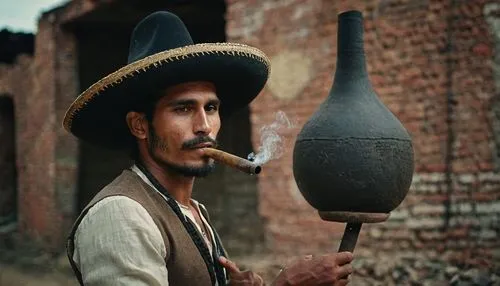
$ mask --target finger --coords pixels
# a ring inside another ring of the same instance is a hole
[[[337,265],[343,265],[347,263],[350,263],[353,259],[353,254],[350,252],[339,252],[341,253],[337,253],[335,257],[335,262],[336,260]]]
[[[256,284],[258,280],[257,279],[257,275],[254,273],[250,271],[240,271],[240,272],[232,276],[231,277],[230,281],[230,285],[259,285],[261,284]]]
[[[223,267],[227,269],[230,273],[239,273],[240,271],[236,264],[228,259],[224,257],[220,256],[222,257],[219,257],[219,261]]]
[[[337,268],[336,273],[338,278],[347,278],[347,276],[353,273],[353,270],[352,265],[348,264],[346,264]]]
[[[241,278],[243,279],[230,279],[230,283],[228,284],[236,286],[237,285],[254,285],[250,279],[245,279]]]
[[[254,273],[254,279],[255,283],[254,284],[258,286],[262,286],[264,285],[264,281],[262,277]]]

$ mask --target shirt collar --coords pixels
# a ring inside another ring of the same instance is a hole
[[[168,198],[159,191],[152,183],[147,177],[142,170],[139,169],[135,163],[131,168],[131,170],[137,174],[142,180],[157,192],[162,195],[165,199],[166,200],[168,200]]]

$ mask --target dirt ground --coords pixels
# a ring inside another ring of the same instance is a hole
[[[0,265],[0,285],[3,286],[69,286],[78,285],[77,281],[72,277],[65,273],[56,272],[44,273],[36,273],[24,271],[18,268],[4,265]]]
[[[56,286],[60,286],[65,285],[69,286],[78,285],[77,281],[73,278],[71,268],[64,255],[57,258],[51,258],[45,255],[41,255],[39,256],[28,256],[24,259],[18,257],[14,259],[3,259],[0,262],[0,286]]]

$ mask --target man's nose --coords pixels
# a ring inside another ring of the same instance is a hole
[[[198,112],[194,121],[194,130],[193,130],[195,134],[202,134],[207,135],[211,133],[212,129],[209,119],[205,110],[201,110],[203,111]]]

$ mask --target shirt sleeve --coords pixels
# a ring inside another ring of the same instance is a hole
[[[139,285],[168,286],[168,275],[165,260],[167,253],[163,239],[158,228],[149,214],[139,203],[125,196],[113,196],[102,200],[92,207],[82,220],[75,234],[75,249],[73,259],[81,272],[84,284],[89,286],[100,285]]]

